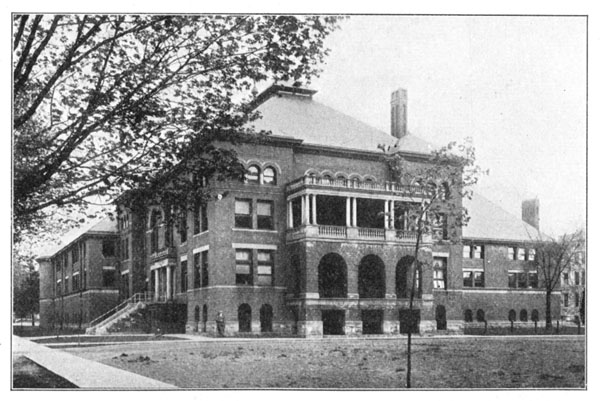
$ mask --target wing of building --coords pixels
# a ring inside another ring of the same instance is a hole
[[[180,326],[167,322],[151,323],[193,332],[217,333],[216,316],[224,318],[225,335],[274,333],[305,336],[391,334],[406,332],[411,278],[408,273],[417,239],[403,204],[420,201],[413,188],[394,182],[380,147],[400,152],[410,163],[426,163],[433,146],[406,131],[407,95],[403,89],[391,93],[391,134],[380,131],[312,99],[315,91],[276,84],[255,98],[254,105],[263,117],[254,123],[255,128],[272,132],[265,140],[238,143],[235,148],[248,171],[245,182],[208,182],[212,201],[199,203],[174,225],[168,208],[150,199],[142,209],[118,201],[118,228],[106,238],[114,238],[118,254],[114,283],[100,280],[108,262],[91,263],[90,254],[100,257],[101,242],[75,241],[45,260],[42,324],[66,319],[56,315],[56,308],[90,288],[119,290],[118,302],[134,296],[158,311],[177,305],[182,312]],[[545,297],[533,260],[537,229],[477,194],[468,205],[472,219],[458,243],[448,240],[444,230],[423,238],[416,284],[418,324],[411,329],[421,331],[462,331],[470,325],[509,324],[509,317],[516,312],[525,326],[545,311]],[[95,280],[74,287],[64,279],[82,270],[68,250],[77,248],[83,242]],[[527,220],[537,225],[539,202],[527,205]],[[560,301],[558,293],[553,302],[553,316],[560,315]],[[100,312],[84,311],[84,326]]]

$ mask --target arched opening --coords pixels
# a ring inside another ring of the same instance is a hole
[[[447,330],[446,309],[444,305],[437,305],[436,308],[435,312],[435,316],[437,328],[437,330]]]
[[[319,289],[319,294],[320,298],[347,298],[347,268],[344,259],[339,255],[335,253],[331,253],[324,256],[321,260],[318,267]]]
[[[413,256],[406,256],[401,258],[396,267],[396,292],[397,298],[407,298],[410,296],[409,273],[411,270],[411,266],[414,260]],[[421,298],[422,278],[421,266],[417,266],[415,288],[415,298]]]
[[[358,281],[359,298],[385,298],[385,267],[383,262],[377,255],[368,255],[363,257],[359,264]]]
[[[263,304],[260,309],[260,316],[261,332],[273,332],[272,328],[273,310],[271,305],[267,304]]]
[[[473,314],[471,309],[466,309],[464,312],[464,321],[467,322],[472,322],[473,320]]]
[[[259,181],[259,169],[256,165],[252,165],[248,167],[245,177],[247,182],[249,183],[253,183],[257,184]]]
[[[533,309],[531,313],[531,320],[534,322],[538,322],[539,320],[539,313],[537,309]]]
[[[519,320],[522,322],[527,322],[528,318],[528,313],[526,309],[522,309],[520,312],[519,316]]]
[[[478,309],[476,313],[476,320],[479,322],[485,322],[485,313],[482,309]]]
[[[200,308],[197,304],[194,309],[194,320],[195,324],[194,327],[194,331],[197,332],[199,331],[200,313]]]
[[[509,310],[508,319],[511,323],[512,322],[516,321],[516,311],[513,309]]]
[[[238,311],[238,332],[251,332],[251,308],[248,304],[244,303],[239,306]]]
[[[302,285],[300,265],[300,259],[298,255],[292,255],[290,262],[291,269],[290,282],[290,287],[289,289],[292,295],[296,298],[300,296]]]
[[[208,312],[208,308],[206,304],[203,305],[202,318],[202,323],[203,323],[202,327],[202,331],[205,332],[207,331]]]

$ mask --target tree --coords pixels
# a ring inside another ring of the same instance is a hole
[[[560,282],[564,272],[568,271],[571,266],[576,261],[577,253],[584,248],[585,235],[582,230],[579,230],[571,234],[564,234],[557,239],[549,238],[539,239],[535,245],[536,253],[535,260],[538,270],[542,275],[546,297],[545,313],[546,327],[548,329],[552,328],[552,316],[551,312],[552,300],[552,293]]]
[[[32,326],[35,324],[35,314],[39,312],[39,272],[35,270],[32,257],[24,257],[14,252],[14,257],[13,264],[17,267],[14,271],[13,282],[13,311],[16,317],[22,319],[31,316]]]
[[[233,150],[215,145],[215,140],[234,142],[239,135],[252,133],[251,129],[241,128],[258,117],[247,105],[251,99],[250,92],[257,81],[274,80],[310,81],[319,71],[319,66],[328,52],[323,46],[324,40],[337,26],[338,17],[320,16],[169,15],[15,15],[13,22],[13,47],[14,223],[16,240],[41,230],[46,220],[60,207],[68,213],[85,212],[92,202],[106,203],[127,189],[154,185],[157,179],[193,157],[202,159],[186,166],[199,176],[225,178],[240,177],[244,171]]]
[[[413,231],[416,238],[412,261],[407,273],[407,283],[409,303],[408,317],[406,388],[411,388],[411,348],[413,327],[416,323],[414,312],[414,300],[420,289],[418,272],[425,263],[421,249],[424,236],[432,236],[436,240],[444,240],[454,243],[461,242],[461,227],[469,222],[468,211],[462,204],[462,198],[472,198],[472,186],[476,184],[481,174],[487,173],[475,164],[475,150],[468,138],[463,145],[453,142],[434,152],[425,160],[411,160],[403,156],[393,148],[381,147],[386,153],[387,162],[393,179],[401,184],[401,191],[408,201],[400,203],[396,202],[394,208],[394,217],[398,217],[398,223],[405,230]]]

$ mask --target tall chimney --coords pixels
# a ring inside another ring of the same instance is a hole
[[[391,135],[394,137],[399,139],[403,137],[407,134],[407,90],[400,88],[391,93]]]
[[[536,197],[536,199],[531,199],[522,201],[522,220],[539,230],[539,201]]]

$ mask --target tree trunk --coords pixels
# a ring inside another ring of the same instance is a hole
[[[552,323],[551,306],[551,296],[552,292],[550,291],[546,291],[546,329],[552,329],[553,325]]]

